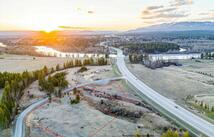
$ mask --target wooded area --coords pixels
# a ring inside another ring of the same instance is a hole
[[[148,53],[162,53],[167,52],[171,50],[171,51],[175,50],[179,50],[179,45],[173,43],[159,42],[149,42],[149,43],[133,44],[126,44],[125,43],[124,48],[129,48],[127,49],[131,52],[128,53],[143,53],[141,52]]]

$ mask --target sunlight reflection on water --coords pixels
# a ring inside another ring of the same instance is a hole
[[[81,58],[86,56],[89,57],[102,57],[106,56],[103,54],[87,53],[77,53],[65,52],[61,52],[49,47],[43,46],[33,46],[36,48],[36,52],[41,53],[44,55],[49,56],[60,57],[64,57],[62,58],[66,57],[79,58]]]
[[[4,45],[4,44],[0,42],[0,47],[7,47],[7,45]]]

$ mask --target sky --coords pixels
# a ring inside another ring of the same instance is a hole
[[[0,31],[27,30],[42,30],[46,31],[59,30],[112,30],[123,31],[143,27],[157,24],[184,21],[214,21],[214,0],[0,0]]]

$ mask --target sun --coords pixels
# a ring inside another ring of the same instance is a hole
[[[53,31],[56,31],[58,29],[55,27],[50,26],[46,26],[41,30],[47,33],[49,33]]]
[[[58,31],[59,29],[57,24],[51,24],[45,23],[47,24],[44,23],[40,25],[38,25],[35,29],[35,30],[40,31],[42,31],[48,33],[55,31]]]

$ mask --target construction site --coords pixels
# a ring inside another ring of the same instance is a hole
[[[176,126],[158,113],[150,106],[143,101],[140,96],[138,96],[136,92],[127,86],[126,80],[122,79],[120,80],[116,80],[92,84],[76,88],[64,94],[62,98],[54,98],[51,103],[47,102],[43,104],[37,109],[36,109],[26,117],[26,135],[33,137],[41,136],[45,137],[50,136],[62,137],[69,136],[80,136],[84,137],[88,136],[93,137],[97,136],[102,137],[111,137],[133,135],[139,132],[149,135],[161,136],[163,132],[170,128],[177,130],[181,130]],[[68,69],[67,72],[67,78],[71,87],[81,83],[105,78],[110,75],[117,78],[117,76],[111,66],[106,66],[104,67],[88,67],[87,71],[77,74],[78,68]]]

